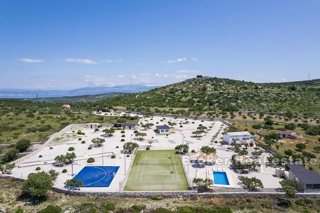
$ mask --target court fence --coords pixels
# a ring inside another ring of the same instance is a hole
[[[122,181],[120,181],[119,186],[119,192],[123,191],[126,183],[129,177],[130,172],[135,159],[136,155],[138,151],[137,147],[136,150],[135,148],[131,155],[132,157],[131,161],[128,168],[127,167],[127,171],[125,171],[125,175],[126,174]]]

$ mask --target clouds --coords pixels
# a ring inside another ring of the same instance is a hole
[[[188,60],[186,59],[188,58],[177,58],[175,59],[170,59],[166,61],[166,63],[171,64],[180,63]]]
[[[67,58],[63,61],[68,62],[78,63],[85,64],[102,64],[117,63],[121,63],[124,61],[121,59],[110,59],[100,60],[96,60],[88,58]]]
[[[189,61],[197,62],[198,60],[197,58],[193,57],[189,58],[183,57],[178,57],[180,58],[170,59],[169,59],[163,63],[171,64],[175,64],[184,62]]]
[[[91,75],[85,75],[82,79],[87,86],[110,86],[123,85],[134,84],[150,86],[159,86],[178,82],[187,79],[195,77],[198,73],[199,75],[201,71],[195,70],[182,69],[184,70],[179,70],[165,73],[159,72],[145,72],[125,74],[124,73],[112,75],[103,74]]]
[[[19,60],[22,62],[30,64],[37,64],[45,62],[45,61],[41,59],[27,58],[20,58]]]
[[[124,61],[121,59],[108,59],[104,60],[101,60],[100,63],[121,63]]]
[[[76,63],[87,64],[96,64],[98,63],[94,60],[87,58],[66,58],[65,61],[68,62]]]

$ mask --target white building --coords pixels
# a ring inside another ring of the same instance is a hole
[[[170,132],[170,127],[167,125],[158,125],[160,126],[156,126],[156,130],[155,131],[159,134],[169,134]]]
[[[254,140],[254,138],[249,132],[245,131],[241,132],[227,132],[227,133],[223,135],[223,140],[226,144],[237,143],[243,143],[250,142]]]

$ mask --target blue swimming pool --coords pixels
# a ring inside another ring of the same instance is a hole
[[[86,166],[73,178],[76,179],[80,180],[84,183],[82,187],[108,187],[111,183],[119,168],[119,166]]]
[[[214,184],[225,185],[229,185],[229,182],[226,172],[213,172],[213,174]]]

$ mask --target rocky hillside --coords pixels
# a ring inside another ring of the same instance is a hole
[[[288,116],[320,117],[320,79],[307,81],[276,83],[257,83],[210,77],[203,77],[186,80],[182,82],[155,89],[135,95],[128,95],[114,98],[104,103],[116,106],[125,106],[135,110],[157,110],[161,108],[166,108],[171,111],[178,108],[187,112],[218,112],[222,113],[245,112],[263,113],[284,114]]]

